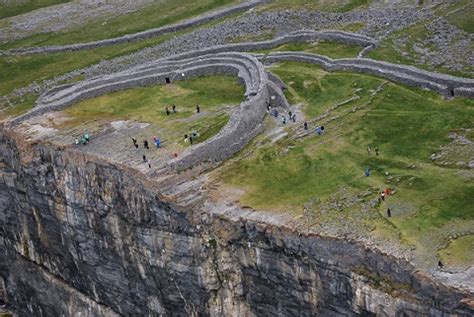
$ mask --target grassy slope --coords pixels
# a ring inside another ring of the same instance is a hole
[[[63,127],[80,125],[81,123],[97,120],[133,120],[157,124],[177,137],[176,142],[181,141],[181,136],[192,131],[197,131],[200,135],[199,141],[202,142],[217,133],[228,122],[228,114],[223,111],[220,106],[225,105],[236,105],[243,99],[244,89],[234,77],[220,76],[210,76],[179,82],[172,84],[132,89],[114,93],[83,101],[69,108],[64,111],[71,119],[65,123]],[[177,105],[178,113],[167,116],[164,107],[169,106],[170,112],[172,104]],[[193,117],[196,104],[201,104],[202,112],[206,112],[205,116]]]
[[[256,51],[260,53],[265,53],[281,51],[299,51],[318,54],[327,56],[333,58],[342,58],[357,57],[359,52],[362,48],[358,46],[353,46],[345,45],[340,43],[321,41],[322,42],[310,43],[290,43],[282,45],[273,49]]]
[[[70,2],[70,0],[27,0],[25,1],[10,1],[10,3],[0,3],[0,19],[18,15],[26,13],[40,8],[63,3]]]
[[[4,49],[18,47],[69,44],[82,42],[86,42],[129,34],[178,22],[217,8],[239,2],[235,0],[203,0],[192,2],[184,0],[169,0],[163,3],[161,2],[148,6],[144,9],[129,14],[123,15],[104,21],[102,20],[91,22],[74,29],[62,32],[39,34],[26,38],[0,45],[0,49]]]
[[[461,266],[467,268],[474,263],[474,235],[469,235],[454,240],[444,249],[440,251],[440,255],[443,262],[448,265],[456,265]]]
[[[344,73],[329,74],[314,67],[295,63],[283,63],[273,69],[286,83],[292,82],[288,94],[291,102],[303,102],[305,112],[310,119],[321,114],[328,108],[357,94],[361,98],[335,110],[330,116],[339,116],[335,121],[324,123],[329,133],[322,138],[314,135],[298,140],[283,140],[272,146],[265,146],[244,159],[232,161],[224,170],[221,177],[227,183],[248,190],[241,200],[243,204],[264,209],[291,211],[296,215],[302,215],[302,206],[314,197],[321,199],[323,205],[334,201],[334,195],[341,191],[355,194],[376,188],[369,198],[378,198],[378,191],[388,186],[397,189],[398,193],[373,209],[362,211],[351,208],[336,216],[332,213],[320,215],[320,221],[335,222],[341,217],[355,229],[360,221],[376,233],[395,230],[403,241],[433,255],[436,249],[445,243],[454,229],[447,230],[450,226],[459,222],[472,225],[474,218],[474,185],[458,175],[456,169],[438,167],[431,163],[428,157],[440,147],[448,143],[447,133],[466,127],[472,127],[474,115],[474,101],[463,99],[446,101],[431,93],[388,83],[368,107],[363,107],[370,98],[370,91],[381,85],[383,80],[363,75]],[[368,155],[366,149],[368,144],[379,147],[381,156]],[[370,166],[373,172],[371,177],[364,177],[365,166]],[[388,207],[392,208],[393,217],[386,220],[385,211]],[[356,105],[362,108],[356,111],[351,111]]]

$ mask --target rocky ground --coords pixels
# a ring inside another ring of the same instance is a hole
[[[317,12],[298,10],[285,10],[269,11],[253,10],[236,18],[230,19],[209,27],[203,27],[183,35],[177,36],[161,44],[141,50],[135,53],[104,61],[86,68],[74,71],[40,83],[34,83],[28,87],[20,88],[14,94],[20,96],[29,93],[39,93],[61,82],[67,81],[79,75],[84,75],[88,78],[125,69],[131,66],[138,65],[154,59],[194,49],[200,49],[217,45],[240,41],[264,39],[283,35],[301,29],[323,30],[328,29],[346,29],[355,24],[361,25],[357,32],[373,37],[381,43],[393,33],[416,24],[426,21],[427,37],[422,39],[412,39],[408,36],[401,36],[395,40],[399,53],[416,64],[434,66],[442,66],[453,71],[466,70],[474,74],[474,59],[471,55],[471,49],[473,45],[474,35],[467,33],[451,24],[445,19],[435,19],[431,7],[382,7],[373,5],[370,9],[343,13]]]
[[[138,65],[154,59],[194,49],[201,49],[217,45],[235,42],[236,40],[245,41],[246,37],[252,36],[255,41],[260,36],[267,37],[270,32],[272,37],[279,36],[303,29],[321,30],[330,29],[340,29],[353,23],[362,22],[366,25],[360,32],[381,39],[390,33],[429,17],[429,11],[415,8],[393,8],[391,9],[372,9],[365,11],[342,13],[331,13],[300,11],[269,11],[257,12],[253,11],[238,17],[207,28],[201,28],[186,34],[178,36],[157,46],[146,48],[138,52],[110,60],[106,60],[81,70],[77,70],[40,83],[35,83],[28,87],[16,90],[17,95],[42,92],[46,88],[71,79],[79,75],[84,75],[88,78],[125,69],[131,66]]]
[[[1,21],[0,26],[0,42],[5,42],[22,38],[41,33],[62,31],[79,27],[85,23],[106,17],[110,18],[135,11],[157,1],[151,0],[137,0],[133,1],[123,0],[108,1],[102,0],[82,0],[80,1],[73,1],[66,3],[40,9],[18,16],[12,17]]]

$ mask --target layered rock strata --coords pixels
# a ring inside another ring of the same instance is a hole
[[[473,294],[439,284],[406,262],[366,246],[339,238],[323,237],[311,232],[298,232],[288,223],[273,223],[256,219],[252,213],[214,213],[204,202],[185,207],[176,203],[180,194],[172,198],[163,195],[161,191],[170,186],[179,187],[179,182],[158,183],[125,166],[115,165],[74,148],[57,148],[53,145],[29,143],[19,132],[2,128],[0,134],[0,151],[2,158],[0,173],[0,275],[5,282],[6,299],[23,316],[52,316],[81,314],[87,316],[146,315],[201,316],[366,316],[374,313],[380,316],[470,316],[474,311],[463,303]],[[198,195],[205,197],[204,191],[197,191]]]

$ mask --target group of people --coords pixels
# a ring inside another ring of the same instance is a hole
[[[281,118],[283,124],[285,124],[289,121],[292,121],[294,124],[296,121],[296,114],[295,114],[290,111],[288,113],[288,121],[286,115],[281,115],[282,120]],[[273,108],[273,113],[272,113],[275,118],[278,118],[280,115],[279,111],[275,108],[274,110]],[[270,114],[271,108],[269,104],[267,107],[267,112],[269,112]]]
[[[153,138],[153,143],[157,149],[161,147],[162,146],[161,141],[160,139],[155,136]],[[147,139],[144,139],[143,142],[143,148],[147,150],[150,149],[149,143]],[[139,149],[139,145],[138,144],[137,139],[132,137],[133,146],[137,149]],[[148,160],[145,153],[142,155],[143,163],[147,163],[148,161]],[[151,169],[151,165],[149,162],[148,165]]]
[[[172,107],[172,113],[177,113],[177,108],[175,104],[173,104]],[[165,110],[167,116],[171,114],[171,113],[168,106],[167,107],[166,105]]]
[[[285,115],[281,115],[282,124],[286,124],[287,122],[291,121],[296,124],[296,114],[289,110],[288,113],[288,117]],[[278,118],[280,115],[279,111],[275,108],[273,108],[273,112],[270,104],[268,104],[267,107],[267,112],[272,114],[273,117]],[[325,127],[323,126],[319,126],[315,128],[315,133],[319,135],[324,135],[325,133]],[[308,130],[309,126],[307,121],[304,121],[303,126],[304,130]]]
[[[372,149],[371,145],[369,144],[367,147],[367,151],[368,155],[371,155]],[[376,157],[377,156],[379,156],[379,149],[376,145],[375,150]]]
[[[199,136],[199,132],[198,134],[196,131],[193,131],[190,135],[186,134],[184,136],[184,142],[187,143],[189,141],[192,146],[194,142]]]
[[[171,113],[177,113],[177,108],[175,104],[174,103],[171,107],[171,111],[170,111],[169,106],[166,106],[165,108],[165,112],[168,117]],[[201,112],[201,108],[199,104],[197,104],[195,110],[196,108],[196,113],[200,113]]]
[[[88,133],[84,133],[82,137],[80,138],[75,138],[75,145],[78,146],[80,144],[85,145],[89,143],[90,141],[90,135]]]

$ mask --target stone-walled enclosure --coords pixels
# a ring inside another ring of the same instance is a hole
[[[384,253],[374,246],[342,237],[322,236],[312,230],[300,229],[284,219],[245,207],[218,208],[201,196],[200,180],[192,179],[188,188],[169,192],[170,187],[180,187],[194,176],[241,151],[262,129],[268,106],[286,108],[290,106],[284,94],[285,84],[265,67],[274,63],[290,61],[314,64],[329,72],[355,72],[377,76],[397,83],[429,90],[448,98],[461,97],[474,98],[474,80],[426,71],[415,67],[364,58],[366,53],[380,45],[374,38],[350,32],[301,30],[272,40],[214,46],[162,58],[118,72],[52,88],[41,95],[32,110],[0,125],[0,299],[16,308],[21,316],[95,316],[386,316],[412,317],[419,316],[452,317],[473,315],[472,292],[449,286],[415,267],[409,259]],[[228,123],[212,138],[190,147],[165,165],[145,175],[133,167],[81,150],[87,148],[35,142],[18,133],[29,120],[52,111],[58,111],[87,99],[118,91],[140,87],[165,84],[207,75],[233,75],[245,86],[243,101],[233,109]],[[47,54],[53,52],[82,50],[148,38],[194,26],[255,7],[266,0],[252,0],[177,24],[111,39],[65,46],[28,48],[0,52],[7,55]],[[326,56],[300,52],[251,53],[257,50],[268,50],[290,42],[332,41],[360,47],[359,58],[332,59]],[[196,191],[197,200],[179,200],[189,197],[187,191]]]
[[[331,59],[325,56],[300,52],[277,52],[264,55],[260,54],[254,56],[238,52],[273,48],[286,43],[297,42],[310,42],[318,40],[335,41],[367,48],[377,44],[374,41],[364,36],[346,32],[316,32],[302,31],[273,40],[254,43],[233,44],[214,47],[208,49],[188,52],[169,57],[121,72],[85,81],[72,85],[66,85],[54,88],[41,96],[33,110],[12,120],[11,124],[17,124],[29,118],[51,111],[60,110],[82,100],[125,89],[166,83],[166,78],[173,81],[213,74],[231,74],[239,77],[246,87],[245,100],[233,113],[227,125],[211,139],[188,150],[179,158],[168,164],[172,169],[184,170],[205,162],[219,162],[228,158],[240,150],[258,133],[266,112],[266,107],[273,98],[273,104],[287,106],[287,102],[279,86],[268,79],[263,64],[283,61],[297,61],[316,64],[328,71],[346,71],[366,73],[407,85],[431,90],[447,97],[465,96],[474,97],[474,80],[429,72],[410,66],[399,65],[362,58]]]

